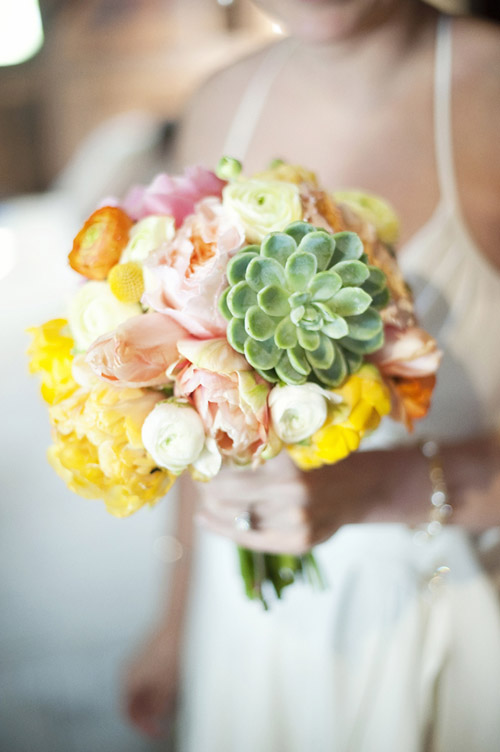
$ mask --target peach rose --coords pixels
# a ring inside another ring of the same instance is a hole
[[[195,214],[188,217],[174,239],[160,248],[149,257],[145,266],[146,291],[142,299],[144,304],[172,318],[189,331],[194,337],[209,338],[225,334],[227,323],[218,310],[218,299],[226,284],[225,269],[230,258],[243,244],[245,240],[243,228],[237,220],[228,216],[218,199],[210,198],[199,203]]]
[[[92,344],[87,353],[86,360],[94,372],[101,378],[118,386],[137,387],[161,386],[169,382],[166,371],[178,358],[177,341],[188,336],[188,332],[173,320],[158,313],[151,313],[130,318],[114,331],[99,338]]]
[[[213,437],[221,454],[239,464],[257,463],[261,457],[275,456],[282,444],[270,431],[270,422],[267,402],[270,386],[251,369],[245,359],[231,348],[224,338],[204,341],[190,339],[181,341],[178,346],[180,353],[188,363],[177,375],[175,389],[176,396],[189,398],[193,402],[204,425],[207,435]]]
[[[425,331],[417,327],[411,327],[404,330],[400,330],[389,325],[385,329],[385,342],[381,349],[369,356],[369,360],[376,365],[384,376],[391,376],[413,378],[428,376],[436,373],[443,353],[438,349],[435,339]]]

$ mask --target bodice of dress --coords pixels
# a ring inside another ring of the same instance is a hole
[[[444,353],[430,414],[417,425],[414,433],[409,436],[403,426],[386,418],[374,436],[365,441],[365,448],[375,448],[414,441],[424,436],[433,436],[440,439],[458,439],[498,428],[500,424],[500,392],[499,361],[494,342],[495,333],[500,323],[500,275],[486,259],[473,240],[463,218],[458,197],[454,168],[451,111],[452,81],[452,25],[450,17],[440,16],[436,39],[434,89],[434,125],[436,158],[440,191],[440,202],[431,218],[398,253],[402,271],[413,292],[420,325],[435,337]],[[225,152],[244,160],[272,84],[294,49],[294,42],[290,40],[273,47],[264,58],[241,99],[226,140]]]

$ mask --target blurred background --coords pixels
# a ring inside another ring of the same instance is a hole
[[[0,7],[0,338],[1,346],[0,393],[0,752],[136,752],[158,749],[131,730],[120,714],[119,679],[127,659],[151,624],[176,556],[175,542],[168,536],[176,514],[174,495],[155,508],[121,521],[107,515],[101,502],[88,502],[70,493],[45,461],[45,450],[50,441],[47,413],[38,393],[38,383],[27,375],[27,327],[61,315],[76,279],[64,263],[73,236],[98,201],[107,194],[122,194],[132,182],[144,181],[173,164],[173,135],[192,92],[212,72],[284,32],[245,0],[45,0],[2,0]],[[441,0],[440,6],[453,12],[468,12],[500,18],[498,1]]]

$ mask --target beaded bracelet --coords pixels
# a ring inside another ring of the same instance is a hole
[[[431,490],[430,499],[432,506],[430,517],[430,521],[426,525],[425,532],[427,536],[432,537],[440,533],[444,524],[448,521],[454,509],[449,502],[449,493],[445,478],[441,454],[439,444],[433,440],[425,440],[420,445],[420,450],[423,455],[429,462],[429,476],[431,484]]]

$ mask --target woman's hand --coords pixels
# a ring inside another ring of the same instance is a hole
[[[179,667],[178,663],[179,647],[177,642],[165,627],[160,627],[149,639],[131,663],[126,674],[124,684],[124,699],[125,712],[131,722],[143,733],[154,738],[167,736],[175,712],[178,684]]]
[[[308,472],[299,471],[285,452],[255,471],[249,470],[224,470],[208,484],[198,484],[198,519],[211,530],[230,538],[242,546],[267,552],[301,554],[330,537],[340,526],[348,523],[396,521],[414,524],[425,520],[429,510],[430,485],[426,463],[417,448],[392,451],[364,452],[355,453],[335,465]],[[251,529],[241,530],[237,519],[250,520]]]

